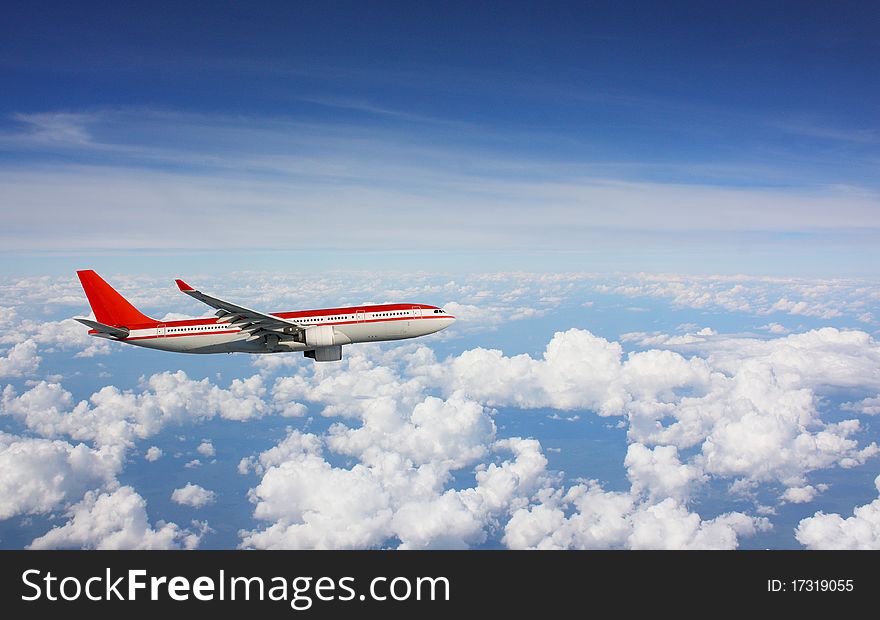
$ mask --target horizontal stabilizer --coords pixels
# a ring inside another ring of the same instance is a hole
[[[128,337],[130,332],[128,328],[122,327],[113,327],[99,322],[81,318],[75,318],[75,320],[86,326],[99,332],[113,337],[123,339]]]

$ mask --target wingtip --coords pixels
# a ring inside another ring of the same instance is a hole
[[[176,279],[175,281],[179,289],[183,292],[194,291],[195,289],[180,279]]]

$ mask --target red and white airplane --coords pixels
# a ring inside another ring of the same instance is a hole
[[[80,318],[75,319],[90,328],[90,335],[149,348],[186,353],[266,353],[300,351],[316,361],[338,361],[342,359],[342,345],[413,338],[437,332],[452,324],[456,318],[437,307],[421,304],[386,304],[289,312],[263,313],[204,294],[178,279],[176,283],[182,292],[216,309],[216,317],[161,322],[144,315],[92,270],[76,271],[95,316],[95,320]]]

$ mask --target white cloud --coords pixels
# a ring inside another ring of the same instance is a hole
[[[843,330],[827,327],[776,339],[764,340],[745,338],[729,338],[719,342],[713,342],[710,348],[705,348],[710,354],[710,361],[718,368],[726,372],[749,365],[756,370],[772,370],[778,377],[780,385],[791,388],[821,386],[858,387],[880,387],[880,345],[867,333],[855,330]]]
[[[690,345],[706,342],[706,336],[715,335],[715,332],[709,328],[705,328],[695,333],[688,333],[681,335],[671,335],[658,332],[649,333],[643,332],[632,332],[621,334],[620,339],[623,342],[634,342],[643,347],[654,346],[677,347],[675,346]]]
[[[686,508],[668,498],[659,503],[635,512],[632,517],[633,528],[628,540],[628,547],[634,549],[736,549],[739,536],[751,536],[770,527],[765,519],[750,517],[741,513],[728,513],[704,522],[697,514],[688,512]]]
[[[818,494],[827,490],[828,486],[823,484],[819,484],[814,487],[813,485],[808,485],[801,487],[793,487],[786,489],[781,498],[784,502],[793,503],[807,503],[813,501]]]
[[[265,392],[260,376],[256,375],[244,380],[234,379],[227,390],[212,384],[206,379],[199,381],[189,379],[183,371],[156,373],[145,381],[144,389],[138,393],[120,390],[113,386],[108,386],[91,395],[90,399],[74,404],[72,395],[56,383],[41,382],[20,396],[9,386],[3,391],[2,413],[16,417],[25,423],[28,428],[45,436],[68,435],[74,439],[92,441],[99,445],[117,445],[132,446],[135,439],[153,436],[166,425],[206,420],[217,416],[227,419],[242,421],[262,416],[271,410],[262,397]]]
[[[795,533],[797,540],[809,549],[851,549],[874,550],[880,549],[880,497],[869,504],[857,507],[853,511],[853,516],[844,519],[838,514],[827,514],[820,512],[800,521]],[[880,493],[880,475],[875,480],[875,485]]]
[[[827,387],[880,387],[880,346],[866,333],[825,328],[772,340],[714,336],[699,345],[708,355],[687,359],[671,351],[651,350],[631,353],[624,359],[621,346],[578,329],[555,334],[541,359],[525,355],[507,357],[501,352],[475,348],[439,363],[423,364],[412,372],[449,393],[458,392],[486,405],[526,408],[550,407],[565,410],[591,409],[604,416],[623,415],[629,420],[629,439],[648,445],[668,445],[682,448],[702,447],[690,464],[703,473],[723,477],[744,477],[801,487],[806,472],[836,465],[847,467],[864,462],[880,452],[874,443],[861,447],[855,437],[862,429],[857,419],[825,424],[818,408],[818,394]]]
[[[253,492],[253,498],[256,503],[255,518],[274,522],[267,530],[244,533],[242,545],[260,548],[353,548],[379,546],[390,534],[391,512],[388,495],[369,468],[356,464],[351,470],[334,468],[319,455],[302,451],[291,460],[269,468]]]
[[[769,309],[767,313],[778,311],[786,312],[793,315],[815,316],[826,319],[842,316],[842,312],[835,308],[829,308],[819,304],[815,304],[802,300],[795,302],[783,297],[774,303]]]
[[[822,422],[818,396],[824,388],[880,385],[880,348],[870,336],[861,332],[848,332],[827,328],[767,341],[744,338],[716,339],[702,346],[707,352],[708,380],[693,394],[660,401],[637,400],[628,406],[631,439],[643,442],[674,445],[685,449],[699,444],[702,450],[693,462],[706,473],[726,477],[745,477],[763,481],[776,480],[793,487],[803,487],[803,475],[809,471],[837,465],[847,467],[863,462],[879,453],[875,443],[860,447],[855,437],[862,429],[857,419],[835,423]]]
[[[200,454],[206,457],[211,457],[215,455],[215,449],[212,443],[208,440],[203,440],[199,445],[196,450]]]
[[[779,335],[780,334],[785,334],[790,333],[789,329],[778,323],[772,322],[759,327],[758,329],[769,331],[770,333]]]
[[[456,324],[456,331],[464,330],[468,333],[474,333],[513,321],[541,317],[547,312],[546,308],[536,308],[532,307],[490,304],[483,305],[465,304],[454,301],[449,301],[442,305],[442,308],[455,317],[462,325]],[[555,305],[559,302],[551,302],[546,305]]]
[[[75,357],[89,358],[98,355],[109,354],[112,350],[107,340],[89,336],[87,328],[72,319],[42,322],[29,318],[20,319],[14,309],[0,309],[6,311],[13,310],[4,322],[5,328],[0,336],[0,343],[12,344],[18,347],[26,346],[29,348],[37,346],[42,352],[69,351],[76,351]],[[32,356],[36,355],[37,350],[35,347]],[[81,303],[85,300],[83,295]]]
[[[795,315],[829,319],[847,315],[858,318],[865,314],[865,300],[874,285],[851,279],[813,279],[743,276],[702,276],[640,273],[617,277],[614,282],[603,282],[597,276],[594,290],[606,294],[621,295],[632,298],[655,298],[668,299],[673,306],[707,310],[720,310],[758,315],[767,315],[779,312]],[[780,323],[770,323],[761,328],[776,333],[786,333]]]
[[[190,506],[194,508],[201,508],[214,502],[216,497],[214,492],[207,490],[200,486],[192,483],[187,483],[184,487],[176,489],[172,492],[171,499],[176,503]]]
[[[68,514],[69,520],[64,525],[54,528],[31,543],[30,549],[45,549],[78,547],[96,549],[168,549],[181,548],[192,549],[198,546],[201,537],[207,530],[206,525],[196,532],[183,529],[173,523],[157,522],[155,528],[150,525],[146,511],[146,501],[130,486],[124,486],[110,493],[88,492],[81,502],[72,507]]]
[[[671,497],[656,503],[639,501],[631,493],[605,492],[595,480],[573,486],[564,494],[560,492],[545,497],[541,503],[517,510],[505,527],[503,540],[508,547],[516,549],[594,549],[617,548],[644,549],[731,549],[736,547],[740,537],[753,535],[770,527],[766,519],[750,517],[741,513],[729,513],[710,520],[704,520]]]
[[[549,407],[561,409],[594,409],[605,415],[618,414],[625,398],[625,389],[615,380],[620,372],[622,349],[619,344],[609,342],[586,331],[573,329],[566,332],[558,332],[547,346],[543,359],[537,360],[525,354],[507,358],[500,350],[472,349],[440,364],[436,364],[421,371],[433,382],[441,384],[449,393],[460,390],[473,399],[491,406],[510,406],[526,408]]]
[[[627,469],[627,474],[632,484],[632,492],[637,495],[643,494],[653,500],[671,498],[684,502],[689,496],[691,488],[705,479],[698,467],[681,463],[678,457],[678,450],[673,446],[657,446],[651,449],[639,443],[632,443],[628,448],[624,464]]]
[[[709,380],[710,371],[704,360],[698,358],[686,359],[676,353],[656,350],[632,353],[624,361],[622,346],[583,330],[571,329],[565,332],[557,332],[547,346],[542,358],[537,360],[528,355],[506,356],[499,350],[472,349],[441,363],[418,368],[414,371],[449,392],[460,391],[472,398],[491,406],[510,406],[524,408],[550,407],[563,410],[588,409],[605,416],[622,415],[627,405],[634,400],[670,397],[679,387],[703,388]]]
[[[160,459],[164,454],[162,450],[156,446],[151,446],[146,452],[144,456],[145,460],[149,462],[154,462]]]
[[[578,529],[595,516],[566,516],[577,498],[587,493],[589,485],[577,485],[566,491],[555,488],[556,479],[549,474],[538,441],[517,438],[493,442],[494,426],[477,405],[457,392],[446,401],[429,397],[408,410],[405,390],[398,401],[380,395],[365,405],[361,396],[353,413],[362,419],[361,427],[333,426],[326,439],[292,430],[280,445],[238,465],[242,473],[252,469],[263,477],[253,492],[256,518],[272,523],[265,529],[242,533],[242,546],[266,548],[337,547],[377,547],[396,537],[401,548],[464,547],[482,543],[493,527],[503,527],[508,546],[611,547],[656,548],[660,547],[733,548],[741,536],[749,536],[769,526],[766,520],[735,513],[704,521],[683,506],[691,488],[701,483],[703,475],[696,465],[680,463],[674,446],[631,446],[626,463],[633,486],[631,493],[607,493],[595,486],[590,497],[610,507],[597,530],[581,534]],[[660,351],[636,359],[630,372],[647,373],[639,393],[656,394],[668,380],[658,379],[655,369],[666,367],[675,354]],[[445,489],[449,469],[458,469],[501,450],[511,450],[515,459],[476,466],[475,486],[462,489]],[[333,467],[322,455],[325,447],[358,460],[351,468]],[[336,393],[318,386],[311,392],[331,402],[335,412],[347,405]],[[375,371],[354,364],[355,384]],[[546,540],[558,525],[569,532],[553,542]],[[419,441],[419,434],[435,439],[433,449]],[[453,431],[445,448],[443,436]],[[542,519],[552,524],[542,531]],[[336,376],[323,379],[335,385]]]
[[[0,356],[0,378],[7,377],[19,377],[32,375],[36,372],[42,359],[37,353],[37,347],[35,342],[31,340],[26,340],[15,345]]]
[[[522,504],[547,481],[546,463],[537,441],[520,439],[494,440],[495,428],[487,412],[477,404],[456,396],[446,401],[429,396],[411,408],[381,396],[364,409],[360,427],[333,426],[325,439],[292,430],[280,445],[238,465],[241,472],[253,469],[263,477],[252,493],[257,519],[271,522],[267,528],[242,533],[242,546],[264,548],[359,548],[383,546],[396,537],[401,548],[464,547],[484,541],[490,527],[513,508]],[[464,489],[447,489],[452,472],[476,464],[475,485]],[[358,460],[350,467],[332,466],[322,455],[325,448]],[[502,462],[480,462],[485,456],[513,454]]]
[[[14,115],[15,120],[25,124],[28,138],[36,142],[57,145],[80,146],[94,145],[87,127],[98,118],[93,115],[78,113],[54,112],[25,114],[19,113]]]
[[[252,468],[253,459],[247,458],[242,458],[239,462],[237,469],[238,473],[242,475],[247,475]]]
[[[438,462],[451,468],[458,468],[481,457],[494,436],[495,427],[481,405],[454,395],[448,401],[429,396],[413,407],[410,415],[404,414],[389,400],[375,402],[363,415],[363,425],[358,428],[349,428],[339,424],[331,427],[327,442],[334,451],[342,454],[360,457],[370,463],[373,452],[381,450],[392,451],[416,465]]]
[[[363,414],[366,407],[375,407],[377,402],[414,406],[421,398],[424,385],[421,381],[398,376],[392,367],[382,365],[383,355],[378,346],[365,344],[350,348],[343,364],[330,367],[326,365],[312,367],[311,372],[301,372],[295,375],[277,378],[272,389],[273,404],[276,410],[284,411],[293,403],[303,400],[324,403],[323,416],[356,417]],[[418,347],[413,354],[419,356],[432,356],[430,349]],[[405,356],[407,349],[401,348],[387,355]]]
[[[122,465],[122,452],[112,448],[94,450],[81,443],[76,445],[56,440],[25,438],[0,432],[0,519],[6,519],[16,515],[47,513],[71,501],[78,500],[86,490],[112,484]]]
[[[112,350],[110,342],[104,339],[96,338],[88,335],[88,328],[70,318],[59,321],[39,322],[24,320],[20,326],[21,331],[33,333],[33,339],[47,352],[58,350],[68,351],[77,350],[75,357],[89,358],[98,355],[108,355]]]
[[[866,415],[875,415],[880,414],[880,395],[873,397],[868,397],[860,401],[844,403],[841,405],[841,409],[845,411],[850,411]]]

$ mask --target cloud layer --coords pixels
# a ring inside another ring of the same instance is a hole
[[[695,323],[683,323],[672,333],[628,333],[618,340],[575,328],[555,332],[535,354],[508,354],[499,349],[471,345],[441,356],[429,340],[386,347],[365,344],[349,348],[342,364],[304,364],[290,356],[255,357],[251,377],[230,380],[195,379],[182,370],[152,373],[126,389],[110,385],[86,392],[64,386],[65,377],[46,374],[55,356],[118,354],[108,342],[99,349],[68,321],[39,323],[21,301],[0,315],[10,328],[2,333],[24,333],[22,342],[4,341],[9,381],[0,398],[0,413],[15,431],[1,434],[0,517],[64,514],[67,519],[33,542],[34,547],[193,547],[211,529],[203,522],[187,528],[147,518],[143,496],[117,479],[134,454],[152,464],[165,455],[184,456],[158,440],[165,430],[200,427],[189,466],[209,467],[218,450],[207,429],[214,420],[246,424],[278,414],[292,425],[278,444],[236,456],[241,474],[249,477],[254,521],[240,532],[239,546],[251,548],[457,548],[501,544],[513,548],[732,548],[773,528],[773,504],[805,505],[834,490],[821,472],[861,466],[880,454],[865,425],[880,389],[880,344],[865,330],[826,327],[788,332],[769,326],[759,335],[722,333]],[[408,281],[352,279],[351,299],[436,296],[473,315],[462,317],[463,331],[479,335],[483,310],[509,315],[522,326],[572,305],[603,312],[604,283],[586,274],[486,274],[461,280],[416,277]],[[540,440],[507,432],[497,421],[530,409],[577,421],[590,415],[626,430],[626,450],[621,462],[629,488],[611,488],[597,480],[572,478],[551,468]],[[767,315],[796,316],[774,302],[796,290],[819,310],[842,298],[841,311],[858,324],[873,298],[864,283],[813,284],[783,281],[769,294],[770,281],[759,280],[641,278],[644,287],[663,282],[685,296],[668,301],[712,310],[730,303],[761,326]],[[819,513],[802,521],[795,536],[804,546],[872,546],[870,503],[850,518]],[[340,282],[256,278],[228,286],[269,309],[286,298],[329,295]],[[165,491],[170,501],[209,513],[217,494],[195,483]],[[126,280],[144,306],[163,304],[163,286],[153,278]],[[700,503],[707,485],[726,486],[738,509],[715,512]],[[74,282],[45,282],[58,297],[59,312],[82,301]],[[614,296],[667,299],[666,288],[614,292]],[[9,280],[3,286],[26,298],[31,288]],[[327,419],[320,430],[309,430],[316,416]],[[848,395],[841,406],[832,404],[837,393]],[[224,441],[223,458],[237,447]]]

